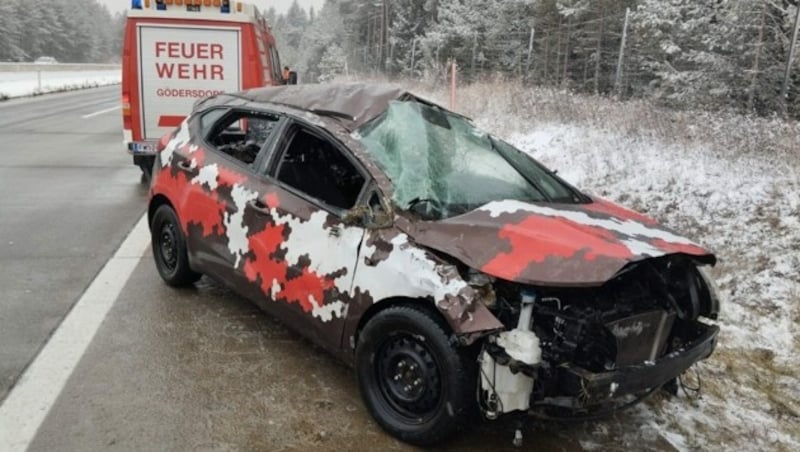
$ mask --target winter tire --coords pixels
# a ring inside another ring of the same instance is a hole
[[[442,442],[469,422],[474,404],[477,364],[469,359],[466,354],[451,343],[444,326],[434,317],[435,313],[416,307],[402,305],[390,307],[378,313],[365,326],[359,337],[356,353],[356,364],[359,387],[366,406],[383,429],[403,441],[420,446],[427,446]]]
[[[188,260],[185,238],[174,210],[169,205],[162,205],[155,212],[151,226],[151,234],[152,250],[157,269],[161,277],[168,285],[177,287],[192,284],[202,276],[191,270]]]

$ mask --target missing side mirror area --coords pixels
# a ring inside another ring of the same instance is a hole
[[[377,193],[373,193],[367,205],[359,205],[347,211],[341,219],[346,225],[364,227],[370,229],[381,229],[393,226],[393,213],[391,207],[391,203],[377,195]]]

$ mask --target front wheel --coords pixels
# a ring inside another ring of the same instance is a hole
[[[198,280],[202,275],[191,270],[188,259],[186,241],[180,226],[177,216],[172,208],[168,205],[162,205],[155,211],[151,226],[151,236],[152,250],[157,269],[161,277],[170,286],[183,286],[191,284]]]
[[[469,423],[474,404],[477,364],[469,359],[464,351],[451,344],[447,333],[433,312],[415,307],[402,305],[388,308],[378,313],[366,325],[360,335],[356,352],[356,367],[361,394],[370,412],[383,429],[403,441],[420,446],[428,446],[441,442]]]

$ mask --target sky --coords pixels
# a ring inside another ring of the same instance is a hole
[[[266,10],[274,6],[276,10],[281,14],[287,11],[293,0],[246,0],[246,2],[254,4],[262,11]],[[129,0],[96,0],[100,3],[106,5],[109,10],[112,14],[124,11],[130,7],[131,1]],[[325,0],[298,0],[298,2],[306,11],[310,6],[314,6],[315,10],[319,11]]]

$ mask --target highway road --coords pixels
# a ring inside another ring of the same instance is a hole
[[[175,290],[164,285],[156,273],[148,246],[149,234],[143,217],[147,192],[139,180],[139,173],[122,150],[118,86],[0,103],[0,379],[0,450],[357,450],[413,450],[380,431],[361,403],[353,372],[206,276],[191,289]],[[529,422],[525,426],[525,446],[539,450],[627,449],[673,449],[636,409],[606,421],[571,425]],[[447,445],[454,450],[510,450],[515,423],[509,420],[482,423]]]
[[[119,86],[0,103],[0,264],[0,286],[2,290],[2,310],[0,314],[0,397],[1,400],[120,243],[144,210],[145,192],[138,182],[137,172],[123,152],[119,110],[111,110],[106,114],[83,117],[119,106]]]

